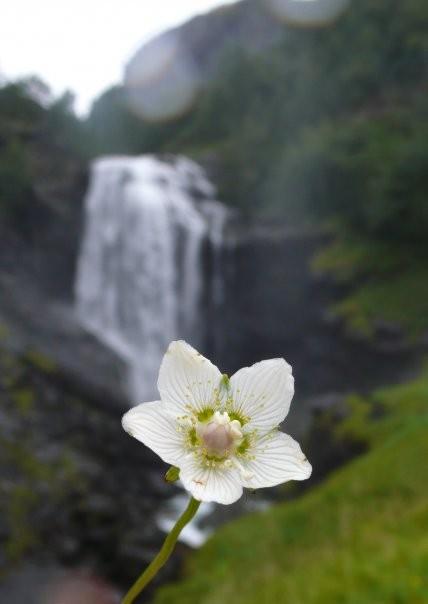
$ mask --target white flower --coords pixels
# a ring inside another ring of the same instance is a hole
[[[283,358],[266,360],[240,370],[229,379],[220,373],[219,369],[184,341],[175,341],[170,344],[161,364],[158,383],[161,401],[145,403],[133,408],[124,415],[122,423],[125,430],[154,451],[167,463],[180,468],[180,478],[185,488],[198,500],[230,504],[242,495],[243,487],[253,489],[273,486],[291,480],[304,480],[310,476],[312,468],[295,440],[277,429],[287,415],[294,392],[294,381],[290,367]]]

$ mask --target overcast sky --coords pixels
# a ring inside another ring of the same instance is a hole
[[[86,111],[94,97],[111,84],[120,81],[124,65],[133,53],[142,43],[163,30],[219,5],[232,2],[227,0],[17,0],[4,0],[0,12],[0,74],[10,79],[35,73],[49,84],[56,94],[70,88],[77,96],[76,108],[79,112]]]

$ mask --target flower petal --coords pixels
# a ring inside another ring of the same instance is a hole
[[[191,455],[182,461],[180,465],[180,478],[185,489],[189,491],[195,499],[205,502],[216,502],[222,504],[231,504],[241,497],[243,492],[242,481],[238,472],[235,468],[206,467]]]
[[[161,364],[158,382],[158,387],[162,400],[170,412],[180,416],[189,413],[189,407],[199,412],[207,407],[212,407],[219,394],[219,387],[222,376],[218,368],[184,341],[175,341],[170,344]]]
[[[303,480],[309,478],[312,472],[312,468],[302,451],[299,444],[290,436],[281,432],[274,431],[261,438],[251,451],[251,455],[255,459],[240,461],[249,475],[242,479],[243,485],[247,488],[251,488],[255,489],[274,486],[290,480]]]
[[[141,404],[129,410],[122,418],[122,426],[128,433],[151,449],[167,463],[174,465],[178,465],[183,456],[184,450],[183,436],[177,429],[177,423],[175,417],[168,413],[161,401],[156,401]]]
[[[250,367],[242,368],[231,377],[231,394],[234,401],[233,406],[236,411],[249,418],[252,427],[264,431],[269,430],[277,426],[287,416],[294,391],[294,380],[291,367],[284,359],[272,359],[259,362]]]

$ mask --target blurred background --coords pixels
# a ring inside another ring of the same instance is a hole
[[[3,3],[0,32],[0,601],[10,604],[107,604],[116,602],[157,550],[186,499],[180,487],[164,483],[165,464],[122,431],[119,418],[130,405],[157,398],[156,382],[159,363],[170,340],[184,338],[228,373],[267,357],[284,357],[293,365],[297,394],[283,429],[298,438],[314,469],[311,480],[249,494],[234,506],[202,506],[199,521],[186,531],[175,555],[140,602],[217,604],[227,601],[244,604],[417,604],[428,603],[428,295],[428,4],[423,0],[247,0],[234,3],[187,1],[147,3],[122,0],[64,3],[42,0],[31,7],[25,1]]]

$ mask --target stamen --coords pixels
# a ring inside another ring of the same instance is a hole
[[[241,463],[240,463],[236,457],[233,460],[233,464],[237,467],[242,477],[247,480],[251,479],[254,475],[254,474],[245,469]]]

